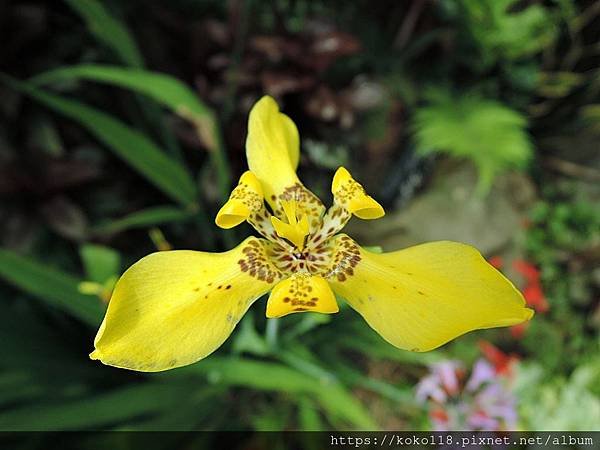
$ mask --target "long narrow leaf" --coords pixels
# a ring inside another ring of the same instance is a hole
[[[144,68],[143,58],[133,37],[126,25],[103,6],[102,2],[95,0],[66,0],[73,10],[81,16],[96,39],[114,52],[117,57],[127,66],[138,68]],[[136,99],[140,106],[142,114],[157,128],[165,146],[174,156],[180,159],[181,155],[177,142],[170,128],[162,124],[160,110],[158,106],[138,95]]]
[[[192,217],[192,213],[176,207],[166,206],[158,206],[134,212],[121,218],[110,221],[104,222],[92,228],[92,233],[99,235],[117,233],[128,229],[149,227],[172,222],[182,222]]]
[[[163,412],[172,408],[189,396],[189,388],[184,385],[148,382],[123,388],[91,397],[86,396],[75,400],[55,404],[26,406],[21,408],[7,411],[0,414],[0,430],[23,431],[62,430],[84,429],[104,427],[137,417]]]
[[[108,12],[100,1],[96,0],[65,0],[70,7],[83,18],[91,32],[95,35],[97,39],[103,43],[118,55],[125,64],[135,67],[143,67],[142,57],[134,40],[125,26]]]
[[[209,149],[213,164],[217,170],[221,190],[228,191],[231,176],[229,166],[222,147],[220,133],[212,110],[202,102],[190,88],[178,80],[168,75],[135,68],[126,68],[111,66],[90,64],[56,69],[40,74],[30,79],[33,84],[46,84],[75,79],[84,79],[111,84],[136,91],[149,97],[193,124],[202,140]]]
[[[221,358],[214,356],[187,368],[179,369],[176,373],[183,375],[191,373],[201,373],[207,375],[209,380],[226,385],[241,386],[259,390],[276,391],[287,393],[303,393],[310,394],[331,417],[336,417],[351,423],[356,427],[362,429],[377,429],[377,425],[368,412],[357,400],[338,383],[332,382],[323,382],[280,364],[239,358]]]
[[[191,120],[212,120],[212,112],[204,103],[200,101],[196,94],[183,83],[176,79],[166,74],[135,68],[129,68],[113,66],[92,64],[85,64],[76,66],[59,68],[42,73],[28,80],[36,84],[46,84],[75,79],[85,79],[112,84],[139,92],[152,98],[159,103],[175,112],[184,115],[189,113]]]
[[[193,180],[185,168],[167,156],[149,139],[144,135],[111,116],[77,101],[63,98],[40,90],[27,83],[3,77],[13,87],[37,100],[52,109],[79,123],[117,155],[130,165],[166,194],[183,205],[190,206],[194,204],[196,197],[196,188]]]
[[[104,309],[96,297],[80,294],[77,287],[79,280],[72,276],[48,267],[40,263],[5,249],[0,249],[0,277],[26,292],[68,313],[93,326],[97,326],[101,321]]]

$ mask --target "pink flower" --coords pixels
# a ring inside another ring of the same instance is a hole
[[[438,431],[458,430],[487,431],[493,431],[514,429],[518,419],[515,407],[516,403],[513,395],[507,389],[505,385],[506,365],[497,366],[492,362],[481,359],[474,364],[469,378],[465,381],[461,362],[450,360],[435,364],[430,368],[430,373],[419,382],[416,389],[416,396],[419,403],[429,403],[429,416],[433,430]],[[488,343],[492,347],[512,363],[514,357],[506,355]]]

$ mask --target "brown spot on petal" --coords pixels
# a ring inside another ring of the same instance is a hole
[[[266,253],[265,245],[271,245],[269,244],[262,245],[258,240],[250,240],[242,251],[245,256],[237,262],[240,268],[243,272],[247,272],[250,276],[254,277],[261,281],[272,283],[277,279],[281,279],[283,275],[279,269],[273,265],[272,258],[268,255]],[[228,285],[227,290],[232,286]]]

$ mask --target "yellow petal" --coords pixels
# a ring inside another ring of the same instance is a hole
[[[283,125],[283,130],[287,144],[288,155],[294,170],[298,170],[297,169],[299,163],[300,153],[300,146],[299,133],[297,128],[295,124],[291,118],[285,114],[281,113],[280,118]]]
[[[248,134],[246,144],[246,153],[250,170],[258,177],[264,189],[266,199],[271,202],[287,188],[299,182],[295,172],[299,157],[299,138],[297,129],[291,118],[279,112],[279,108],[273,97],[263,96],[254,106],[250,112],[248,124]]]
[[[254,174],[247,170],[240,178],[238,184],[232,192],[228,201],[219,211],[216,217],[215,222],[219,227],[227,229],[232,228],[249,219],[251,215],[261,210],[263,206],[263,193],[260,183]]]
[[[339,309],[334,295],[326,280],[319,276],[313,276],[306,273],[300,273],[278,283],[271,293],[267,303],[266,317],[271,318],[279,317],[296,312],[304,312],[337,313]]]
[[[364,188],[357,182],[353,179],[351,175],[344,167],[340,167],[336,172],[334,176],[331,189],[336,203],[346,208],[349,212],[362,219],[376,219],[382,217],[385,213],[381,205],[365,192]]]
[[[111,298],[106,315],[95,339],[95,350],[89,357],[100,360],[105,364],[140,371],[152,372],[165,370],[193,363],[213,352],[226,340],[242,316],[254,301],[269,290],[281,278],[281,274],[267,259],[262,239],[248,238],[235,249],[222,253],[208,253],[182,250],[154,253],[145,257],[128,269],[118,282]]]
[[[362,315],[372,328],[391,344],[403,349],[415,351],[428,351],[440,346],[454,338],[472,330],[518,324],[531,318],[534,312],[526,307],[523,296],[503,275],[486,262],[477,250],[468,245],[448,241],[432,242],[389,253],[377,254],[366,251],[344,234],[336,238],[338,248],[335,263],[327,278],[335,292],[346,299],[353,308]]]
[[[321,223],[321,218],[326,210],[320,200],[301,183],[295,172],[299,157],[299,140],[297,128],[289,117],[279,112],[278,106],[273,98],[265,96],[256,103],[250,112],[246,145],[246,151],[249,168],[260,181],[264,191],[264,196],[271,207],[275,216],[282,220],[286,217],[280,202],[294,200],[297,205],[297,209],[301,216],[307,216],[311,232],[315,231]]]

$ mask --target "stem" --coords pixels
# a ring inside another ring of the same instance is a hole
[[[266,327],[265,332],[265,339],[270,349],[274,349],[277,347],[278,341],[279,319],[267,319]]]

